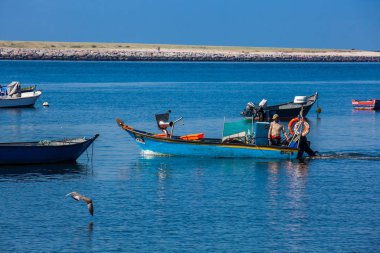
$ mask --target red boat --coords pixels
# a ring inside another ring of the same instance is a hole
[[[354,109],[361,110],[379,110],[380,108],[380,99],[370,99],[365,101],[355,100],[353,98],[352,102],[352,106],[353,104]]]

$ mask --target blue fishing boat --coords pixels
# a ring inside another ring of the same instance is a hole
[[[0,165],[23,164],[39,164],[52,163],[75,162],[79,157],[95,140],[99,135],[97,134],[90,138],[62,139],[64,140],[45,140],[33,142],[22,142],[0,143]]]
[[[302,141],[301,134],[302,131],[298,131],[298,137],[295,135],[290,143],[279,146],[272,146],[268,145],[268,136],[269,123],[265,122],[255,122],[253,128],[254,134],[250,131],[251,126],[243,125],[243,128],[231,130],[236,123],[225,123],[223,138],[219,139],[215,138],[204,138],[204,133],[199,133],[180,136],[173,135],[173,131],[176,121],[172,122],[168,122],[169,113],[156,115],[157,125],[164,133],[160,134],[156,134],[138,130],[126,124],[120,119],[116,119],[117,124],[131,136],[142,150],[144,154],[159,155],[187,156],[210,157],[243,158],[286,159],[291,159],[302,158],[305,151],[309,153],[309,149],[300,149],[306,145]],[[172,128],[170,134],[167,130],[168,126]],[[247,121],[243,120],[238,124],[241,124]],[[309,155],[315,155],[312,150]]]

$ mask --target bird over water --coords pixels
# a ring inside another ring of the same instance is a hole
[[[70,195],[74,200],[78,201],[82,200],[86,203],[90,214],[93,216],[94,210],[93,203],[92,199],[89,198],[76,192],[71,192],[67,194],[66,197]]]

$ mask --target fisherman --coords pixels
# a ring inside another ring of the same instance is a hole
[[[268,137],[269,145],[274,145],[278,146],[281,145],[281,132],[283,132],[284,136],[289,143],[289,139],[287,134],[283,125],[279,123],[279,116],[278,114],[274,114],[272,118],[273,121],[271,122],[268,133]]]
[[[312,157],[320,155],[318,151],[313,151],[310,147],[310,142],[308,141],[306,136],[303,136],[301,133],[300,137],[299,146],[299,151],[297,157],[300,161],[303,161],[303,158],[302,158],[305,151],[310,157]]]

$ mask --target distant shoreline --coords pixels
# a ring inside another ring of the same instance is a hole
[[[189,61],[212,62],[380,62],[380,52],[373,51],[351,50],[317,49],[266,48],[254,47],[238,47],[204,46],[170,45],[150,44],[108,43],[86,43],[64,42],[34,42],[12,41],[0,41],[0,60],[59,60],[82,61]]]

